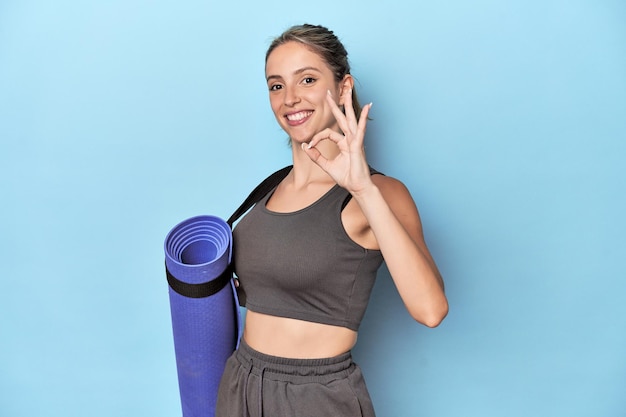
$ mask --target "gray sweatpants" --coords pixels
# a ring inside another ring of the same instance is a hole
[[[314,359],[293,359],[277,357],[263,354],[252,349],[242,340],[239,349],[228,359],[219,390],[215,417],[375,417],[373,406],[360,369],[352,360],[350,351],[334,358]]]

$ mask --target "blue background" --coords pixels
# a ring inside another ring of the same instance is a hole
[[[272,37],[291,25],[304,22],[325,24],[336,31],[348,49],[362,102],[374,101],[366,148],[371,164],[406,183],[420,208],[427,240],[445,278],[451,309],[445,322],[434,331],[414,323],[404,309],[386,269],[382,268],[354,355],[363,368],[379,416],[626,416],[626,220],[626,3],[617,0],[531,1],[316,1],[312,3],[113,0],[104,2],[4,0],[0,5],[0,282],[0,416],[176,416],[180,411],[162,244],[168,230],[184,218],[203,213],[227,217],[261,178],[291,161],[286,139],[270,112],[264,78],[264,53]]]

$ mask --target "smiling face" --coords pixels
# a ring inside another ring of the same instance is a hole
[[[339,130],[334,117],[326,99],[329,90],[333,97],[341,97],[343,88],[350,88],[352,84],[352,77],[347,74],[341,82],[337,82],[331,70],[327,64],[321,57],[299,42],[290,41],[275,48],[268,57],[266,64],[266,75],[271,107],[278,122],[293,141],[298,143],[307,142],[317,133],[326,128]]]

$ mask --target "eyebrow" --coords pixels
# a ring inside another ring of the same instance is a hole
[[[309,66],[298,69],[292,73],[295,75],[297,75],[302,73],[308,71],[312,70],[317,72],[321,72],[317,67]],[[278,75],[270,75],[265,79],[268,81],[272,79],[282,79],[282,76]]]

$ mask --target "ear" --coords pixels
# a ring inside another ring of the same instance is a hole
[[[343,79],[339,84],[339,105],[342,106],[344,105],[344,95],[347,89],[348,90],[352,90],[354,86],[354,79],[350,74],[346,74]]]

